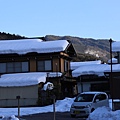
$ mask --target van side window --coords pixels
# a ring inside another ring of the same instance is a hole
[[[96,99],[100,100],[100,93],[98,96],[97,94],[94,100],[95,100],[94,103],[96,100]]]
[[[103,100],[107,99],[106,95],[105,94],[101,94],[101,100]]]
[[[100,94],[96,96],[95,100],[98,99],[100,100],[98,101],[105,100],[107,98],[105,94]]]

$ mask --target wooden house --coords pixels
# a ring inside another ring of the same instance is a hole
[[[76,83],[76,81],[72,79],[72,76],[70,70],[70,62],[72,59],[72,57],[76,56],[76,52],[75,52],[74,48],[70,42],[66,40],[47,41],[43,41],[39,39],[23,39],[19,40],[6,40],[0,41],[0,75],[8,74],[12,74],[21,73],[22,76],[22,73],[41,72],[45,72],[47,76],[46,77],[46,82],[52,82],[54,85],[57,92],[56,96],[57,98],[58,99],[64,96],[72,96],[74,92],[73,93],[73,89]],[[50,72],[51,74],[52,72],[57,73],[53,76],[55,77],[50,76]],[[59,73],[61,73],[61,76],[59,76]]]
[[[101,61],[99,60],[97,61],[93,61],[77,62],[71,62],[72,75],[77,81],[78,93],[84,92],[87,91],[102,91],[109,92],[109,79],[107,78],[106,77],[104,73],[104,71],[109,70],[109,68],[110,68],[108,64],[101,64]]]

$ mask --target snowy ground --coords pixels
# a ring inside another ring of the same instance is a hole
[[[91,113],[87,119],[88,120],[120,120],[120,110],[112,111],[111,108],[111,99],[110,102],[110,108],[102,107],[97,109],[92,113]],[[20,108],[20,116],[24,115],[28,115],[38,113],[42,113],[53,112],[53,105],[48,105],[50,106],[40,107],[31,107],[27,108],[29,107]],[[74,99],[75,98],[66,98],[63,100],[57,100],[55,106],[55,108],[56,112],[66,112],[70,110],[70,107]],[[14,115],[17,116],[18,114],[18,108],[0,108],[0,116],[10,116]],[[16,119],[10,119],[13,120],[18,120]]]

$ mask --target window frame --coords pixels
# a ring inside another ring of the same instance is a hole
[[[0,73],[17,73],[21,72],[19,73],[24,72],[28,72],[29,70],[29,62],[27,61],[16,61],[14,62],[8,62],[4,63],[6,62],[1,62],[0,65],[1,63],[0,67],[4,66],[3,67],[3,72],[1,68]],[[25,62],[26,66],[22,64],[24,64]],[[20,63],[19,64],[19,65],[16,64]],[[27,64],[26,65],[26,63],[27,63]],[[25,67],[26,67],[26,68],[25,69]]]
[[[68,70],[68,61],[66,60],[64,60],[64,71],[67,72]]]
[[[37,61],[37,71],[43,72],[42,71],[52,71],[52,60],[39,60]],[[39,64],[43,63],[43,66],[41,64],[42,68],[39,68],[40,66]],[[50,69],[47,69],[47,66],[49,65],[49,67]],[[40,62],[42,62],[40,63]],[[48,63],[49,63],[49,64]],[[48,65],[47,65],[48,64]]]

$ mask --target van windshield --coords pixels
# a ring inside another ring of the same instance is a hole
[[[77,96],[75,100],[75,102],[92,102],[94,95],[95,94],[81,94]]]

